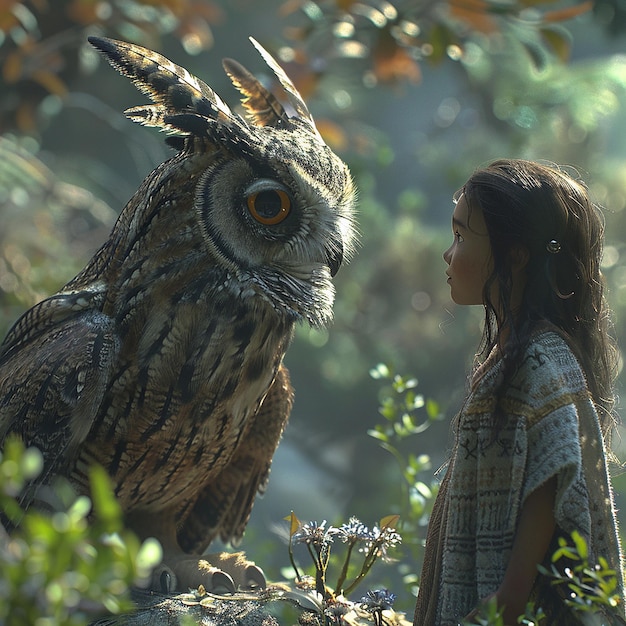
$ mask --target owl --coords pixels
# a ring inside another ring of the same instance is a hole
[[[13,432],[43,452],[45,470],[23,495],[24,506],[41,501],[54,477],[65,476],[79,492],[87,493],[89,468],[96,463],[106,468],[129,527],[141,537],[157,537],[165,554],[156,585],[170,591],[202,584],[208,589],[263,586],[263,572],[237,554],[203,555],[215,537],[236,545],[242,536],[256,495],[265,489],[273,456],[292,408],[293,392],[283,360],[298,321],[321,327],[331,321],[334,296],[333,277],[353,249],[355,189],[349,170],[323,141],[301,96],[277,62],[256,42],[251,40],[282,88],[278,97],[236,61],[225,59],[222,66],[242,97],[242,113],[234,112],[208,85],[156,52],[128,43],[93,36],[89,41],[123,75],[153,102],[126,110],[131,120],[166,131],[175,154],[149,174],[120,214],[108,238],[83,269],[60,290],[21,315],[0,346],[0,442]]]

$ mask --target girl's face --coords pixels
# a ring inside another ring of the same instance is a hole
[[[483,289],[493,267],[490,243],[482,211],[475,209],[469,215],[469,208],[463,194],[456,203],[452,218],[453,244],[444,252],[443,257],[448,266],[446,272],[451,290],[451,297],[454,302],[460,305],[478,305],[483,304]]]

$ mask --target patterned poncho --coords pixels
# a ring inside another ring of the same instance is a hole
[[[494,351],[476,374],[467,400],[458,417],[454,449],[429,525],[425,559],[415,615],[415,626],[455,626],[484,598],[498,589],[507,567],[521,510],[527,496],[551,478],[556,477],[557,491],[554,512],[558,533],[567,536],[575,529],[587,540],[591,561],[602,555],[617,572],[619,585],[623,591],[620,547],[605,452],[597,414],[579,364],[565,340],[557,332],[543,331],[531,340],[522,362],[500,402],[499,428],[494,431],[495,391],[501,378],[503,364],[498,351]],[[546,579],[539,575],[531,599],[554,603],[554,589]],[[564,606],[551,613],[550,625],[576,623],[575,619],[563,616]]]

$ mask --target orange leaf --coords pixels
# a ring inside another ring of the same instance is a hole
[[[546,43],[547,46],[552,50],[559,60],[565,63],[569,58],[571,50],[571,46],[570,41],[566,34],[560,32],[553,29],[543,28],[540,31],[542,37]]]
[[[340,152],[346,150],[348,143],[348,139],[345,130],[340,125],[335,123],[328,119],[323,118],[316,120],[316,127],[326,143],[334,150]]]
[[[9,54],[2,66],[2,72],[4,80],[9,84],[17,82],[22,76],[22,56],[17,50]]]
[[[391,514],[393,515],[388,515],[384,517],[380,520],[380,529],[386,528],[390,528],[395,529],[400,518],[399,514]]]
[[[298,531],[301,526],[301,523],[292,510],[290,514],[283,519],[290,522],[290,536],[292,536]]]
[[[32,103],[27,102],[20,105],[16,111],[15,116],[16,126],[23,132],[29,134],[34,132],[37,127],[37,119],[36,110]]]
[[[543,21],[552,23],[565,21],[571,19],[589,11],[593,8],[593,2],[590,0],[586,1],[570,7],[544,13],[543,17]]]
[[[317,90],[321,75],[306,68],[298,74],[296,71],[296,75],[289,74],[293,81],[297,89],[304,99],[306,100],[311,97]]]
[[[536,7],[541,5],[552,4],[556,4],[559,0],[519,0],[519,5],[525,8]]]
[[[74,22],[85,25],[99,23],[103,20],[98,18],[98,3],[94,1],[90,2],[75,0],[66,8],[66,12],[69,18]]]
[[[393,82],[399,80],[407,80],[416,84],[421,80],[421,72],[418,63],[410,56],[406,50],[398,45],[390,36],[381,36],[373,53],[374,72],[378,79],[384,82]]]
[[[302,9],[304,4],[304,0],[288,0],[282,3],[278,9],[278,13],[280,17],[285,17]]]
[[[0,13],[0,31],[4,32],[8,32],[19,23],[13,14],[7,11],[2,10]]]
[[[64,82],[54,73],[46,70],[38,70],[32,73],[32,79],[44,87],[50,93],[59,96],[64,96],[67,92],[67,88]]]
[[[482,33],[489,34],[498,30],[496,22],[492,16],[488,12],[489,5],[483,0],[449,0],[450,14],[457,19],[465,23],[475,31]]]

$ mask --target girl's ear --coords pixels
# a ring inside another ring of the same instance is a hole
[[[512,247],[510,252],[511,268],[513,272],[519,271],[525,268],[528,263],[530,254],[528,249],[524,246],[517,244]]]

